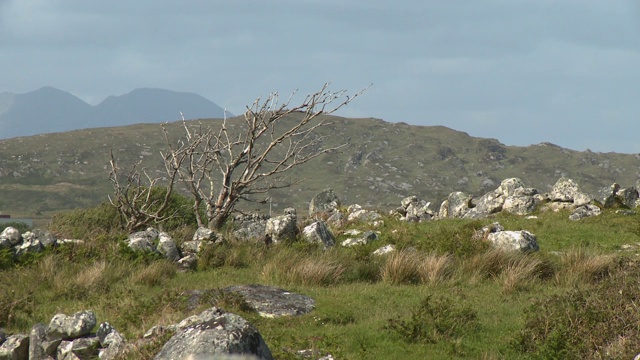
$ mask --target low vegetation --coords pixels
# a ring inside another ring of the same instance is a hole
[[[68,245],[16,260],[0,249],[0,326],[9,333],[26,332],[37,322],[48,322],[55,313],[93,309],[101,321],[108,321],[130,340],[138,339],[153,325],[175,323],[214,304],[237,313],[255,325],[277,359],[299,359],[298,350],[310,349],[320,355],[332,354],[336,359],[447,359],[458,358],[511,359],[630,359],[640,352],[640,266],[634,250],[640,242],[640,215],[620,215],[612,211],[577,222],[568,221],[568,213],[539,213],[534,220],[505,214],[484,221],[446,220],[414,224],[386,218],[378,241],[354,248],[335,247],[325,251],[321,246],[299,242],[269,245],[235,240],[231,236],[232,225],[225,228],[227,241],[203,251],[196,271],[184,272],[162,258],[134,253],[121,245],[127,234],[121,230],[123,224],[111,207],[103,205],[56,215],[48,228],[59,237],[85,239],[85,245]],[[316,310],[300,317],[264,318],[247,308],[242,299],[219,290],[228,286],[255,283],[273,285],[310,296],[316,300]],[[525,229],[537,235],[541,251],[532,255],[499,251],[471,238],[472,231],[497,220],[509,230]],[[165,228],[178,243],[189,238],[195,229],[193,218]],[[163,343],[159,341],[135,348],[126,358],[151,359]],[[211,296],[202,298],[195,308],[186,295],[190,290],[210,290]],[[383,256],[370,255],[375,249],[391,243],[398,250]],[[368,229],[368,225],[355,223],[346,228]],[[334,228],[339,242],[347,237]]]

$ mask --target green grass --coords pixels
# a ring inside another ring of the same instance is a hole
[[[640,267],[633,262],[634,254],[620,251],[620,245],[640,242],[640,216],[626,216],[607,211],[602,215],[577,222],[569,221],[567,213],[539,213],[537,220],[505,215],[480,221],[454,220],[409,224],[386,218],[378,241],[363,247],[329,249],[301,242],[269,246],[231,240],[206,250],[196,271],[181,272],[165,260],[129,252],[119,244],[125,237],[108,218],[108,209],[99,207],[56,216],[50,227],[60,236],[81,237],[88,241],[85,245],[61,247],[18,262],[0,251],[0,326],[9,333],[26,332],[37,322],[47,323],[55,313],[94,309],[100,321],[107,321],[133,341],[154,325],[175,323],[214,304],[238,313],[256,326],[277,359],[298,359],[297,350],[312,349],[322,356],[329,353],[339,359],[466,359],[560,358],[571,352],[589,360],[603,353],[630,355],[640,334],[633,305],[640,297]],[[316,309],[304,316],[274,319],[264,318],[242,306],[242,300],[220,293],[192,309],[187,308],[186,290],[214,290],[233,285],[253,283],[272,285],[310,296],[316,300]],[[508,230],[529,230],[537,236],[541,252],[529,255],[499,252],[470,239],[474,230],[497,220]],[[151,359],[162,344],[158,342],[131,352],[127,358]],[[393,243],[399,249],[396,253],[378,257],[369,255],[374,249]],[[178,241],[185,239],[194,228],[180,227],[170,231]],[[594,331],[600,343],[584,335]],[[553,328],[544,328],[547,323],[558,324]],[[579,299],[585,306],[572,306]],[[352,225],[366,230],[364,223]]]

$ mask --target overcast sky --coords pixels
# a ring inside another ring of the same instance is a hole
[[[355,92],[373,83],[368,91],[339,114],[351,117],[370,117],[419,125],[443,125],[475,136],[496,138],[507,145],[529,145],[547,141],[572,149],[640,153],[640,7],[637,0],[458,0],[281,0],[178,0],[0,0],[0,92],[24,93],[49,85],[69,92],[94,105],[109,95],[122,95],[142,86],[198,93],[234,113],[241,113],[256,97],[276,91],[285,96],[297,89],[306,94],[319,89],[326,82],[332,82],[332,88]]]

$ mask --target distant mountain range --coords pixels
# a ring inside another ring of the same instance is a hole
[[[4,93],[0,94],[0,139],[89,128],[119,126],[141,123],[156,123],[179,120],[181,110],[187,119],[212,118],[224,118],[224,109],[198,94],[158,89],[145,88],[137,89],[125,95],[108,97],[98,105],[93,106],[67,92],[48,86],[34,91],[22,94]]]

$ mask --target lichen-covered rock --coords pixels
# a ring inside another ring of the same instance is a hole
[[[378,239],[379,238],[377,233],[373,231],[368,231],[364,233],[360,237],[356,238],[349,238],[345,240],[340,244],[345,247],[350,247],[358,245],[362,245],[367,244]]]
[[[595,205],[587,204],[588,205],[583,205],[576,208],[569,217],[570,220],[576,221],[587,217],[596,216],[600,215],[601,211],[599,207]]]
[[[537,204],[533,196],[510,196],[505,199],[503,206],[503,210],[512,214],[517,215],[527,215],[532,213],[535,211]]]
[[[471,202],[472,198],[466,194],[458,191],[449,194],[446,200],[442,203],[441,208],[439,212],[439,217],[462,218],[472,207]]]
[[[535,235],[525,230],[519,231],[500,231],[487,234],[487,240],[491,242],[494,247],[509,251],[521,251],[525,252],[530,251],[538,251],[539,249]]]
[[[258,359],[271,360],[273,356],[257,329],[240,316],[217,309],[208,319],[178,330],[174,336],[167,342],[156,356],[156,360],[188,359],[190,356],[196,359],[205,358],[222,358],[226,355],[249,355],[254,356]]]
[[[291,241],[295,240],[298,234],[297,219],[295,212],[288,211],[285,208],[285,215],[274,217],[267,220],[265,231],[265,235],[270,236],[272,241],[276,243],[284,241]]]
[[[17,334],[8,337],[0,346],[0,359],[5,360],[29,360],[29,336],[22,334]]]
[[[22,235],[24,242],[37,240],[43,247],[51,247],[56,245],[57,241],[56,237],[48,231],[39,229],[34,229],[31,231],[29,231],[23,234]]]
[[[47,329],[47,336],[49,340],[58,339],[74,339],[89,334],[91,330],[96,326],[97,320],[94,312],[90,310],[78,312],[71,316],[68,316],[64,314],[56,314],[51,320]]]
[[[95,359],[99,354],[99,350],[100,344],[99,339],[95,336],[90,337],[85,337],[79,338],[69,341],[63,340],[58,347],[57,352],[57,360],[86,360]]]
[[[107,322],[104,322],[99,325],[96,335],[102,348],[99,351],[99,358],[102,360],[111,360],[116,358],[125,348],[125,341],[124,337]]]
[[[473,240],[485,240],[487,239],[489,234],[504,231],[505,229],[499,222],[495,222],[493,223],[485,226],[481,229],[475,231],[472,237]]]
[[[13,227],[9,226],[4,229],[0,235],[0,243],[6,242],[10,245],[6,247],[8,247],[13,246],[19,244],[22,240],[19,230]]]
[[[178,248],[173,240],[170,235],[164,232],[160,232],[158,238],[157,251],[161,254],[167,259],[176,263],[181,257],[180,253]]]
[[[314,196],[310,202],[309,207],[309,216],[324,212],[329,213],[339,208],[341,203],[338,197],[331,188],[328,188]]]
[[[502,181],[500,185],[496,190],[495,193],[499,194],[506,198],[507,197],[516,195],[516,191],[517,191],[525,186],[521,179],[517,178],[509,178]]]
[[[347,216],[347,220],[351,222],[371,222],[379,219],[381,216],[380,214],[374,211],[366,210],[361,208],[350,212]]]
[[[23,241],[20,245],[15,248],[16,256],[21,256],[28,253],[37,253],[43,251],[44,247],[36,237],[29,232],[24,234],[28,237],[23,237]]]
[[[324,221],[318,221],[306,226],[303,230],[303,236],[308,242],[315,243],[320,243],[324,244],[325,248],[334,246],[335,242],[335,237],[328,227]]]
[[[576,206],[578,206],[589,203],[591,201],[591,197],[583,193],[580,189],[577,183],[571,179],[563,177],[561,177],[554,185],[549,195],[550,200],[554,202],[565,202],[572,203]]]
[[[291,292],[280,288],[256,284],[249,285],[241,285],[224,288],[222,291],[240,294],[248,305],[256,311],[260,316],[272,318],[287,316],[296,316],[305,314],[311,312],[315,307],[315,300],[307,296]]]
[[[141,231],[130,234],[127,240],[128,247],[135,251],[148,252],[155,252],[156,250],[155,244],[157,241],[159,233],[155,228],[149,227],[146,231]]]
[[[32,327],[29,337],[29,359],[47,359],[48,356],[54,354],[47,354],[42,344],[47,341],[46,336],[47,325],[39,323]]]
[[[393,252],[397,249],[396,248],[393,244],[389,244],[376,250],[372,253],[373,255],[378,256],[385,255]]]
[[[219,239],[218,238],[217,234],[212,230],[208,228],[204,227],[199,227],[194,234],[193,238],[191,239],[194,241],[200,241],[215,242]]]

